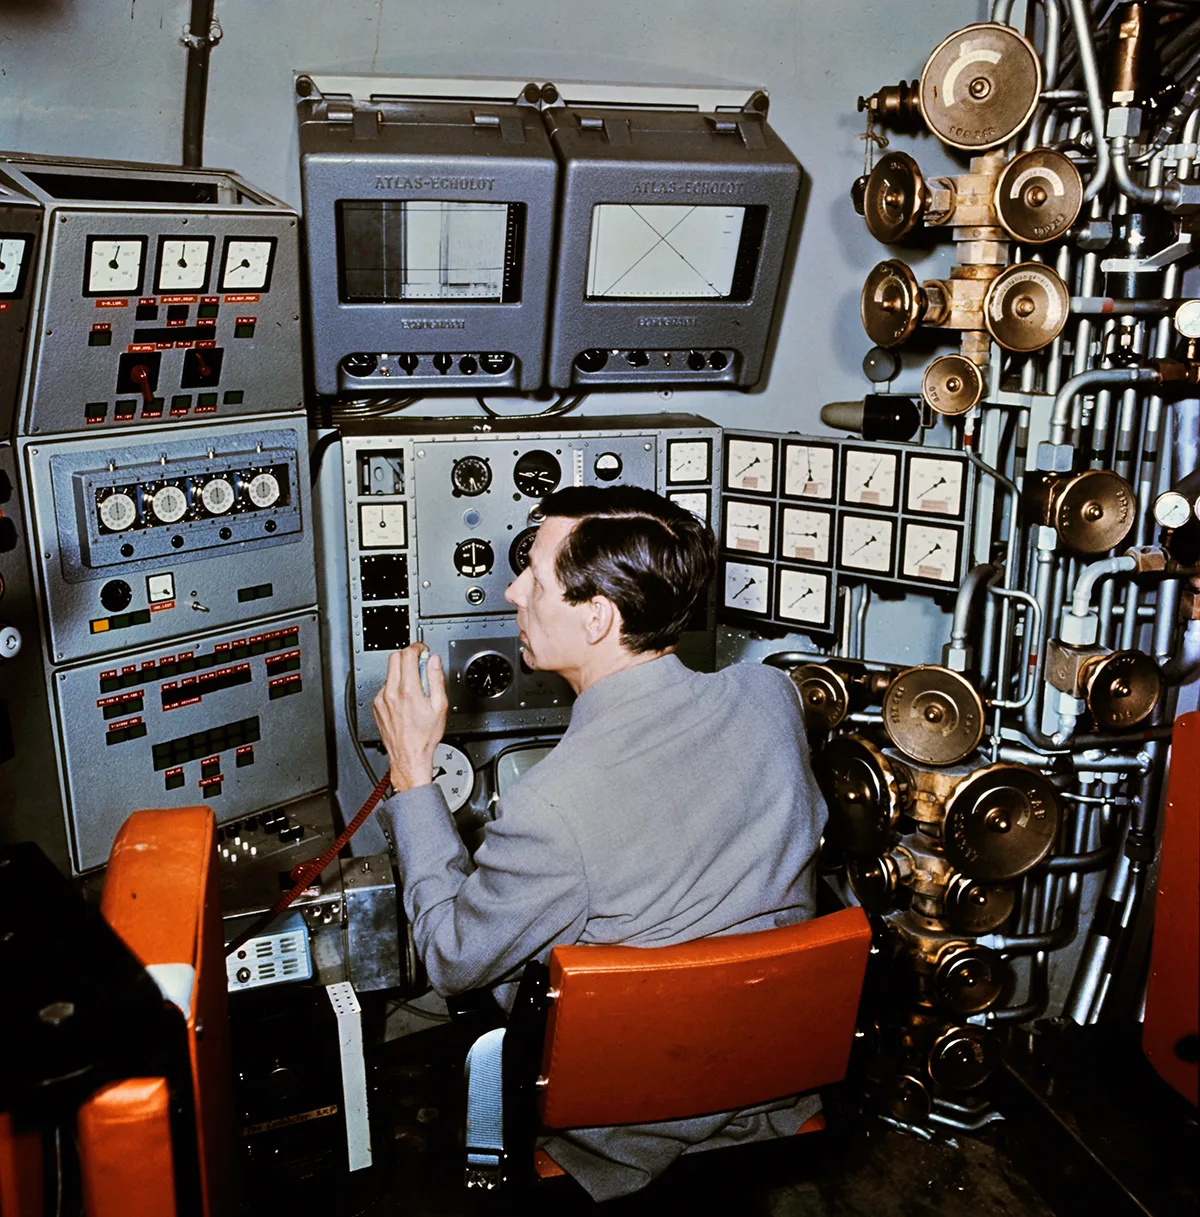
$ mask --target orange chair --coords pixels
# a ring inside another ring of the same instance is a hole
[[[781,929],[703,939],[667,948],[560,946],[553,949],[548,967],[529,964],[508,1028],[480,1037],[468,1058],[467,1184],[472,1187],[527,1183],[533,1172],[542,1177],[563,1173],[543,1151],[533,1152],[533,1136],[540,1130],[659,1121],[743,1108],[835,1083],[845,1077],[872,938],[864,911],[854,907]],[[825,1125],[819,1116],[799,1131],[813,1131]]]

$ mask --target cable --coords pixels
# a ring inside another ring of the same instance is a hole
[[[549,407],[540,411],[526,414],[507,414],[493,410],[482,396],[477,396],[476,401],[484,412],[491,418],[542,418],[564,414],[573,409],[586,399],[587,393],[581,393],[573,397],[563,394]]]
[[[424,1010],[405,1000],[399,1000],[389,1004],[385,1012],[385,1020],[398,1010],[403,1009],[414,1016],[438,1023],[448,1023],[452,1021],[451,1016],[447,1014]],[[425,990],[429,992],[433,990]]]
[[[422,400],[421,394],[407,397],[360,398],[334,402],[329,408],[329,417],[334,425],[385,417],[405,409]]]
[[[340,441],[341,437],[340,429],[335,429],[317,440],[310,453],[309,467],[310,475],[310,488],[315,487],[319,478],[320,468],[325,452],[335,443]]]
[[[348,672],[344,692],[344,712],[350,731],[350,737],[357,756],[368,777],[373,784],[380,780],[374,771],[358,737],[358,726],[356,704],[353,694],[353,669]]]

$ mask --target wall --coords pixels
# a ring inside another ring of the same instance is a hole
[[[863,117],[855,109],[857,95],[916,76],[929,52],[950,30],[987,16],[983,0],[954,0],[924,7],[878,0],[759,2],[739,0],[612,0],[541,7],[507,0],[446,0],[432,5],[391,0],[293,1],[273,4],[217,3],[224,37],[211,56],[205,163],[240,170],[251,182],[300,206],[293,73],[299,70],[680,84],[719,83],[766,87],[771,97],[770,121],[806,167],[805,212],[769,382],[756,393],[643,394],[590,399],[585,412],[606,413],[683,409],[708,416],[722,425],[820,432],[819,407],[827,401],[859,398],[868,387],[859,364],[869,345],[858,319],[858,296],[867,270],[886,255],[849,206],[848,189],[863,167]],[[186,52],[178,40],[190,12],[186,0],[0,0],[0,147],[52,154],[174,161],[179,157]],[[936,659],[946,634],[946,615],[926,597],[876,603],[867,619],[867,652],[872,658],[914,663]],[[347,634],[336,591],[344,582],[338,500],[327,494],[324,515],[332,676],[331,698],[339,713],[346,669],[336,645]],[[928,175],[948,168],[947,152],[930,137],[900,138],[895,146],[913,149]],[[367,789],[351,755],[339,756],[344,803],[350,809]],[[928,351],[909,356],[896,388],[915,392]],[[726,649],[749,658],[786,644],[757,644],[739,634]],[[928,278],[950,262],[946,245],[928,255],[918,273]],[[327,457],[325,486],[336,490],[336,450]],[[472,402],[443,403],[443,413],[476,412]]]

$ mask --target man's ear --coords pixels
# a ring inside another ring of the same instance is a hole
[[[588,645],[597,645],[614,633],[619,637],[621,626],[621,619],[619,611],[611,599],[602,595],[598,595],[589,600],[587,606],[588,610],[585,622],[585,637]]]

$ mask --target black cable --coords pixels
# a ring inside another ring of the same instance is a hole
[[[528,414],[507,414],[493,410],[482,396],[477,396],[476,401],[484,412],[491,418],[535,419],[561,415],[569,412],[586,399],[588,393],[584,392],[574,396],[562,395],[548,408]]]
[[[315,488],[319,477],[320,468],[325,452],[335,443],[341,440],[341,430],[335,429],[317,439],[310,453],[309,469],[310,473],[310,488]]]

